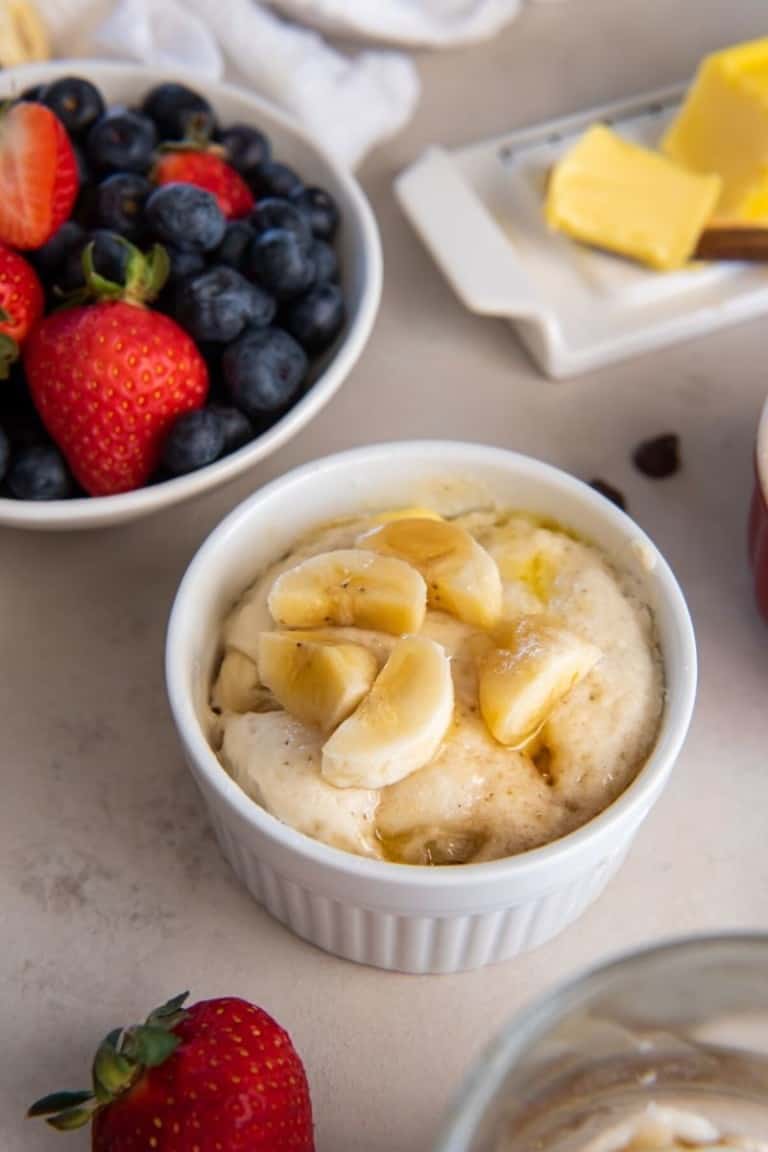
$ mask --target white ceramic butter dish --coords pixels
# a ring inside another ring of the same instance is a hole
[[[401,206],[461,300],[473,312],[509,318],[534,361],[552,378],[568,377],[629,356],[701,334],[768,311],[768,266],[742,263],[696,263],[677,273],[649,271],[620,257],[584,246],[548,229],[542,212],[547,170],[592,122],[609,122],[623,137],[654,148],[680,103],[685,88],[678,86],[580,113],[454,150],[432,148],[398,177],[395,187]]]

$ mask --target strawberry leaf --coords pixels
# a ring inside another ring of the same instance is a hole
[[[140,293],[139,300],[150,302],[155,299],[168,279],[170,271],[170,259],[166,249],[161,245],[155,244],[147,255],[143,257],[143,265],[140,271],[138,284]],[[131,287],[130,280],[127,287]]]
[[[182,1007],[189,995],[189,991],[179,994],[151,1012],[145,1021],[145,1025],[149,1027],[155,1027],[170,1031],[186,1016],[186,1012]]]
[[[106,1102],[123,1092],[132,1084],[137,1074],[136,1062],[117,1051],[116,1042],[121,1033],[117,1030],[110,1033],[100,1045],[93,1062],[92,1074],[97,1096],[100,1102]]]
[[[83,1091],[63,1091],[50,1094],[41,1098],[30,1106],[26,1114],[30,1118],[44,1116],[82,1105],[93,1098],[93,1093],[88,1090]]]
[[[144,1067],[149,1068],[161,1065],[172,1053],[180,1043],[180,1038],[162,1027],[143,1025],[130,1030],[126,1037],[123,1050],[129,1054],[129,1058]]]
[[[0,379],[6,379],[9,374],[10,366],[19,358],[19,346],[11,337],[4,333],[0,332]]]
[[[195,113],[187,118],[185,126],[185,136],[183,140],[163,142],[157,149],[159,153],[195,151],[208,152],[218,155],[226,155],[226,149],[219,144],[211,141],[212,124],[209,116],[205,113]]]
[[[181,1042],[181,1038],[172,1032],[172,1028],[187,1015],[182,1007],[189,993],[185,992],[172,998],[151,1013],[145,1024],[126,1029],[115,1028],[103,1039],[94,1058],[92,1070],[94,1091],[61,1092],[48,1095],[35,1102],[28,1110],[28,1117],[45,1117],[48,1124],[57,1130],[66,1131],[82,1127],[103,1107],[107,1107],[116,1099],[133,1087],[147,1069],[159,1066],[172,1054]]]
[[[189,996],[189,992],[186,991],[168,1000],[166,1003],[155,1009],[147,1016],[146,1025],[150,1025],[158,1024],[165,1019],[178,1016],[182,1009],[185,1002]]]
[[[125,292],[125,286],[109,280],[97,273],[94,266],[93,255],[95,246],[94,242],[90,242],[84,249],[82,255],[82,264],[86,285],[90,292],[91,297],[101,300],[118,300],[122,298]]]
[[[52,1127],[60,1131],[70,1131],[85,1126],[90,1121],[97,1105],[70,1108],[54,1116],[47,1118],[46,1122]]]

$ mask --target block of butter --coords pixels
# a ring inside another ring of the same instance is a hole
[[[602,124],[593,125],[558,162],[550,175],[545,212],[549,225],[581,241],[621,254],[660,270],[671,270],[683,266],[689,259],[720,195],[721,183],[719,177],[694,173],[661,155],[627,141]]]
[[[768,220],[768,38],[735,46],[707,57],[701,64],[681,110],[666,133],[662,147],[668,156],[698,172],[719,174],[723,182],[722,194],[716,210],[717,219],[747,221]]]

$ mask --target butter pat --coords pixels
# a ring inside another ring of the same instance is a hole
[[[750,221],[768,219],[768,38],[733,47],[709,56],[702,63],[681,110],[668,130],[662,147],[669,157],[698,172],[718,173],[724,182],[716,213],[719,219]]]
[[[550,179],[545,213],[550,226],[584,242],[625,255],[660,270],[678,269],[688,261],[720,195],[721,183],[717,176],[704,176],[691,172],[663,156],[626,141],[601,124],[591,127],[556,165]]]

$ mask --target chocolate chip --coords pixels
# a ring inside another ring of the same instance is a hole
[[[669,477],[678,471],[681,465],[679,447],[679,437],[675,434],[665,434],[639,443],[634,450],[632,457],[635,467],[643,474],[651,478],[658,479]]]
[[[590,486],[596,491],[609,500],[622,510],[626,511],[626,501],[621,491],[602,479],[597,478],[589,481]]]

